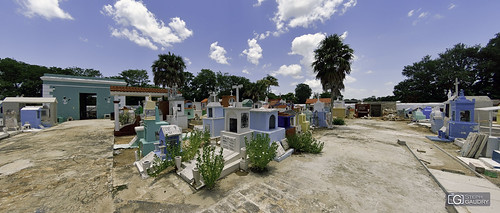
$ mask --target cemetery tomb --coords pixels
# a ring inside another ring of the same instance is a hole
[[[21,126],[25,126],[29,125],[31,129],[32,128],[40,129],[42,127],[42,107],[40,106],[26,106],[21,109]]]
[[[180,146],[181,140],[182,130],[179,126],[175,125],[163,125],[161,126],[160,127],[159,136],[159,140],[155,145],[154,154],[163,160],[172,160],[166,158],[168,154],[168,150],[167,147],[172,146]]]
[[[177,125],[183,129],[187,129],[188,127],[188,117],[185,112],[184,101],[184,97],[183,99],[182,94],[178,94],[174,88],[174,94],[168,97],[169,105],[169,114],[167,117],[167,121],[168,123]],[[194,111],[192,115],[194,119]]]
[[[254,133],[253,132],[254,138],[258,134],[268,134],[271,143],[275,141],[279,142],[285,138],[285,128],[280,127],[278,122],[279,116],[277,109],[251,109],[250,112],[251,119],[250,124],[250,129],[252,129]],[[248,138],[249,141],[252,138]]]
[[[284,128],[285,130],[286,136],[295,135],[295,129],[297,129],[293,126],[292,125],[292,120],[294,117],[295,116],[287,113],[278,113],[278,126]]]
[[[443,112],[440,111],[439,107],[435,107],[431,113],[430,116],[431,127],[431,131],[437,134],[439,130],[440,129],[441,129],[444,124],[443,115],[444,115]]]
[[[144,128],[135,128],[137,134],[138,142],[137,146],[141,147],[141,152],[143,156],[155,150],[155,143],[159,142],[159,131],[161,126],[170,124],[168,122],[162,121],[160,119],[158,107],[157,108],[154,101],[148,100],[145,105],[144,110]]]
[[[298,115],[298,125],[301,126],[301,130],[302,132],[306,132],[308,131],[310,126],[310,123],[307,119],[305,114],[303,113],[302,113]]]
[[[210,96],[210,100],[214,100],[210,102],[207,106],[207,117],[203,119],[203,125],[204,131],[209,131],[211,137],[219,137],[222,130],[224,130],[224,110],[222,106],[219,102],[215,100],[217,98],[215,93]]]

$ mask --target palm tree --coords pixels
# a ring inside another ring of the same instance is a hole
[[[353,58],[353,50],[348,45],[343,43],[341,38],[336,34],[328,36],[320,42],[318,49],[314,50],[315,56],[315,60],[312,64],[314,73],[316,73],[316,79],[320,80],[324,91],[331,90],[331,102],[333,105],[333,100],[340,95],[340,91],[344,89],[345,87],[343,82],[346,77],[351,71],[351,61]]]
[[[267,94],[266,94],[267,96],[270,92],[270,86],[279,86],[279,84],[277,78],[268,74],[267,76],[262,79],[262,80],[266,86],[267,90]]]
[[[158,54],[158,60],[153,62],[152,69],[154,77],[153,81],[155,85],[159,86],[160,84],[164,89],[165,86],[172,87],[182,87],[184,84],[184,70],[186,66],[181,56],[178,56],[169,52],[168,54]]]

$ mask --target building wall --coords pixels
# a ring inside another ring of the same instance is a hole
[[[96,94],[96,114],[98,119],[104,118],[104,114],[109,114],[114,112],[113,100],[116,98],[110,95],[110,85],[120,85],[126,82],[107,79],[91,78],[84,78],[86,77],[79,78],[74,76],[54,75],[45,75],[42,77],[43,83],[43,91],[42,93],[44,97],[54,97],[58,100],[57,109],[57,117],[61,117],[65,120],[69,117],[78,120],[80,119],[80,94],[85,93]],[[44,80],[45,76],[50,77],[60,77],[63,79],[55,80]],[[77,83],[72,79],[78,79]],[[68,81],[64,81],[64,79],[69,79]]]

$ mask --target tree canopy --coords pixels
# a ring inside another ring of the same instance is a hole
[[[307,101],[306,100],[310,98],[312,93],[312,89],[307,84],[301,83],[302,84],[298,84],[295,89],[295,96],[297,100],[297,103],[302,104],[303,104]]]
[[[474,96],[485,95],[493,99],[500,99],[500,92],[497,87],[500,83],[500,34],[497,34],[495,38],[491,39],[489,43],[483,48],[478,45],[470,46],[460,43],[455,45],[444,52],[439,54],[437,58],[433,59],[428,55],[423,57],[420,61],[404,67],[402,74],[407,78],[396,85],[393,92],[396,99],[405,102],[441,102],[446,100],[447,91],[454,88],[455,79],[459,79],[460,87],[466,95]]]
[[[127,86],[142,87],[146,87],[150,81],[146,70],[140,70],[128,69],[130,70],[126,70],[119,73],[119,77],[123,79],[124,79],[127,84]]]
[[[171,87],[182,87],[184,84],[184,71],[186,67],[182,57],[169,52],[166,54],[159,54],[157,60],[153,62],[152,70],[154,77],[153,81],[155,85],[165,88],[166,86]]]
[[[351,71],[351,61],[353,58],[353,50],[348,45],[343,43],[342,39],[336,34],[328,36],[320,42],[319,47],[314,51],[315,55],[315,60],[312,64],[314,73],[316,73],[316,79],[320,80],[324,91],[331,90],[331,95],[332,103],[335,98],[340,95],[340,91],[345,87],[343,82],[346,77]]]

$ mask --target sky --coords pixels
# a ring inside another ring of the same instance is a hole
[[[345,80],[344,98],[361,98],[392,95],[394,85],[403,80],[402,71],[404,67],[419,61],[427,54],[434,58],[457,43],[483,46],[500,31],[500,1],[440,0],[382,0],[378,1],[368,0],[182,0],[175,1],[165,0],[4,0],[0,2],[0,58],[11,58],[31,64],[46,66],[90,68],[100,70],[104,76],[114,76],[127,69],[145,69],[152,79],[151,66],[158,56],[169,52],[182,56],[187,66],[186,70],[196,75],[201,69],[210,69],[214,71],[245,77],[254,82],[269,74],[277,78],[280,86],[271,88],[275,94],[285,94],[294,91],[297,84],[306,83],[316,92],[322,92],[321,84],[316,80],[311,66],[318,43],[327,35],[338,34],[354,51],[351,73]]]

